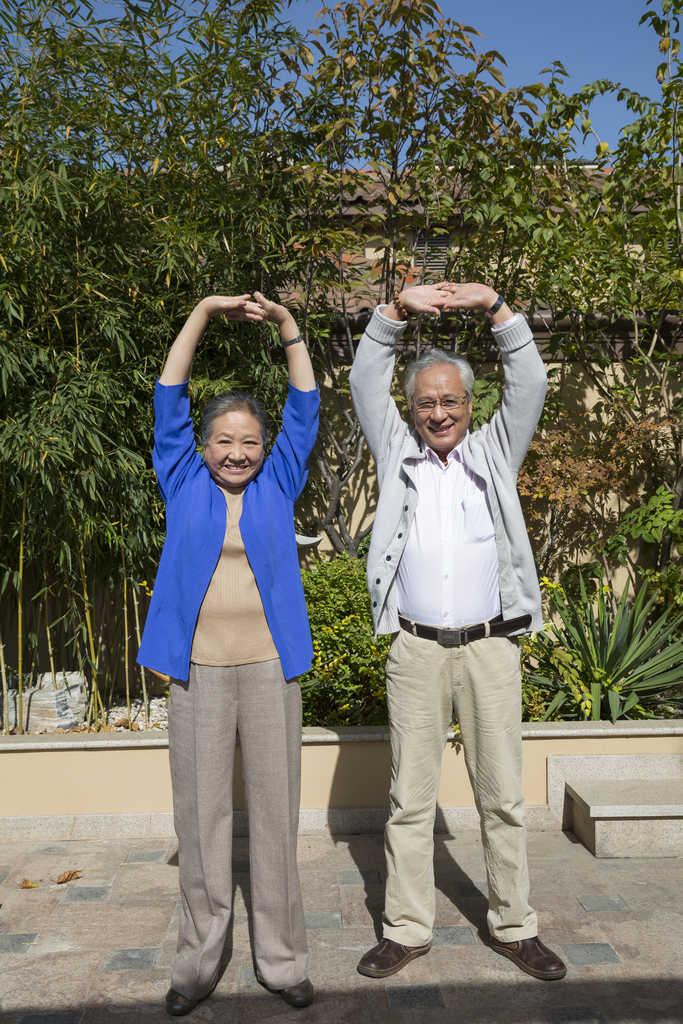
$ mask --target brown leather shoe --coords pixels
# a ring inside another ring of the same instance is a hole
[[[509,943],[502,942],[492,937],[492,946],[495,951],[508,958],[522,970],[536,978],[543,980],[560,980],[566,976],[567,970],[566,966],[560,958],[540,941],[539,937],[535,936]]]
[[[307,977],[303,982],[298,985],[279,990],[279,993],[285,1002],[294,1007],[304,1007],[309,1005],[313,1002],[314,996],[314,990],[312,984]]]
[[[431,941],[425,945],[414,947],[406,946],[384,937],[381,942],[366,953],[361,959],[357,967],[358,972],[369,977],[382,978],[395,974],[414,959],[428,953],[431,947]]]

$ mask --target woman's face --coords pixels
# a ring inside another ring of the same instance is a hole
[[[259,421],[248,410],[238,409],[221,414],[214,419],[212,434],[205,447],[205,463],[214,481],[222,487],[235,489],[243,487],[257,475],[264,461],[264,448]]]

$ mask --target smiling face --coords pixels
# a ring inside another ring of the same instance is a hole
[[[264,445],[259,421],[245,409],[235,409],[217,416],[213,422],[213,431],[206,445],[204,459],[211,476],[218,485],[232,489],[242,488],[256,476],[264,462]]]
[[[472,401],[467,401],[458,408],[446,410],[439,404],[442,400],[464,398],[466,394],[459,371],[451,365],[443,363],[431,367],[420,372],[415,379],[415,383],[411,409],[415,426],[420,436],[428,447],[434,450],[441,460],[445,462],[448,454],[463,440],[468,428],[472,411]],[[432,399],[436,404],[431,410],[419,410],[420,402]]]

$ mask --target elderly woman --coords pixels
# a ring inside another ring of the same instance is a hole
[[[255,292],[255,298],[210,296],[196,306],[172,347],[156,389],[154,465],[166,507],[167,533],[138,661],[169,678],[169,732],[175,827],[178,838],[182,901],[178,946],[166,1008],[170,1015],[188,1014],[215,987],[232,909],[232,799],[235,738],[240,735],[250,830],[250,859],[255,957],[259,980],[294,1007],[311,1004],[314,991],[307,977],[307,944],[296,857],[300,786],[301,698],[297,677],[311,666],[312,646],[299,570],[292,508],[304,485],[317,432],[319,397],[308,353],[289,311]],[[288,362],[289,388],[281,430],[266,460],[267,414],[260,400],[242,391],[211,398],[203,414],[204,459],[197,453],[188,397],[188,380],[195,349],[211,317],[219,313],[232,320],[271,321],[277,324]]]

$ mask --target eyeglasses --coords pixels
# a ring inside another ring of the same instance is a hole
[[[461,408],[469,401],[467,396],[459,396],[455,397],[447,397],[437,402],[436,400],[427,398],[414,402],[415,407],[418,412],[432,412],[438,404],[447,412]]]

